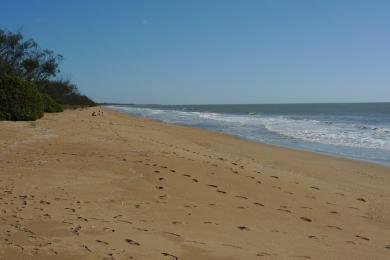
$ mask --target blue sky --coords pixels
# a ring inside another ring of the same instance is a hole
[[[178,104],[243,103],[301,103],[324,102],[373,102],[390,101],[390,1],[328,0],[291,0],[247,1],[243,0],[141,1],[101,1],[0,0],[1,12],[0,27],[13,31],[20,30],[26,35],[33,38],[43,46],[64,55],[61,76],[76,83],[81,91],[99,102],[114,102]]]

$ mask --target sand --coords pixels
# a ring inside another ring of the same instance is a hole
[[[104,117],[91,117],[91,108],[47,115],[36,122],[0,122],[0,253],[1,259],[182,259],[187,260],[216,259],[390,259],[390,169],[383,166],[249,142],[221,134],[132,117],[106,109]]]

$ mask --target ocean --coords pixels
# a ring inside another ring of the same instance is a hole
[[[118,111],[141,117],[160,120],[167,123],[179,124],[221,132],[253,141],[291,148],[327,154],[354,159],[373,162],[390,166],[390,103],[338,103],[336,104],[266,104],[222,105],[114,105],[108,106]]]

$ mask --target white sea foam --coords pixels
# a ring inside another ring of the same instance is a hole
[[[266,120],[265,127],[270,131],[276,132],[283,135],[308,141],[334,145],[338,145],[354,147],[377,149],[390,150],[390,129],[368,127],[360,128],[350,124],[344,123],[335,123],[329,124],[314,120],[292,120],[281,117]]]

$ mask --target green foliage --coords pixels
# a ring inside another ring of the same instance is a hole
[[[63,107],[52,99],[50,96],[44,93],[41,93],[41,96],[44,107],[44,112],[50,113],[63,112]]]
[[[0,29],[0,120],[35,120],[43,116],[43,112],[63,112],[63,105],[72,107],[87,106],[95,106],[96,104],[86,96],[80,94],[76,86],[68,81],[51,81],[50,78],[55,77],[59,71],[58,66],[63,56],[55,55],[52,51],[45,49],[41,49],[37,43],[32,39],[26,40],[20,32],[14,33]]]
[[[55,55],[51,50],[45,49],[41,49],[37,43],[33,39],[25,40],[21,32],[14,33],[3,30],[0,29],[0,76],[6,74],[15,75],[26,80],[37,81],[45,80],[56,75],[59,71],[58,67],[59,63],[62,59],[62,55]]]
[[[6,116],[1,110],[0,113],[0,121],[6,120]]]
[[[35,120],[43,116],[44,109],[44,105],[42,101],[42,97],[35,84],[25,80],[19,78],[15,76],[3,75],[5,76],[0,76],[0,120],[26,121]]]
[[[87,107],[96,106],[95,102],[90,99],[86,96],[79,93],[77,86],[73,84],[68,81],[57,80],[55,81],[45,81],[39,82],[39,89],[42,93],[46,93],[51,97],[58,103],[67,106],[78,106]]]

